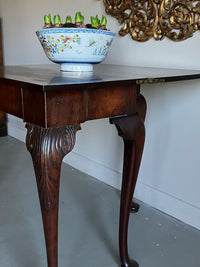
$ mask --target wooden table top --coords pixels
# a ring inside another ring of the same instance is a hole
[[[144,84],[195,79],[200,79],[200,70],[185,70],[153,68],[133,67],[114,65],[99,64],[94,66],[94,72],[70,72],[66,73],[60,72],[60,66],[55,64],[47,64],[49,65],[15,66],[10,66],[0,67],[0,110],[23,119],[25,122],[29,122],[46,128],[51,127],[55,127],[84,122],[88,120],[119,116],[130,115],[136,113],[137,103],[140,94],[140,85]]]
[[[200,70],[171,69],[161,68],[137,67],[103,64],[94,65],[94,72],[60,72],[60,66],[56,64],[51,64],[45,65],[35,65],[13,66],[4,66],[3,73],[0,77],[6,79],[18,81],[22,83],[34,84],[41,86],[41,90],[45,91],[52,90],[56,90],[58,86],[65,86],[67,87],[71,85],[81,84],[85,84],[90,83],[90,84],[110,82],[123,81],[131,81],[136,84],[143,84],[163,82],[178,81],[183,80],[196,79],[200,78]]]

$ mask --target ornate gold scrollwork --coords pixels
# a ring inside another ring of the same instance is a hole
[[[129,33],[134,40],[143,42],[153,38],[156,40],[161,40],[167,37],[174,41],[182,41],[192,36],[194,32],[200,29],[200,0],[195,1],[193,0],[103,0],[104,2],[106,12],[111,15],[117,18],[118,22],[123,25],[119,32],[120,36],[124,36]]]

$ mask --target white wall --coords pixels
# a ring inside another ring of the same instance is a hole
[[[200,181],[200,159],[199,155],[200,147],[200,116],[200,80],[182,82],[164,84],[146,85],[142,86],[142,92],[147,101],[148,105],[146,124],[146,131],[147,135],[141,169],[139,175],[135,196],[149,204],[170,214],[200,229],[200,199],[199,195]],[[0,15],[3,19],[4,59],[6,65],[49,63],[35,35],[35,31],[41,28],[43,24],[43,15],[50,12],[52,15],[58,13],[63,17],[67,14],[73,14],[79,9],[85,16],[86,21],[89,21],[89,15],[104,13],[103,1],[92,0],[76,1],[66,1],[60,0],[56,1],[0,0]],[[65,158],[65,161],[97,178],[118,188],[120,187],[123,149],[122,142],[114,128],[107,119],[88,122],[82,125],[82,131],[78,132],[76,145],[73,152]],[[194,37],[182,42],[176,43],[169,40],[157,41],[152,40],[145,43],[134,42],[130,37],[116,37],[105,63],[112,63],[126,65],[166,67],[200,69],[199,33],[195,33]],[[24,139],[25,134],[23,122],[9,115],[9,133],[19,138]],[[119,25],[113,18],[108,17],[108,25],[111,30],[117,32]]]

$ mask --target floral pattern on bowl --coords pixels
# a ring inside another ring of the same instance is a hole
[[[111,45],[114,36],[113,32],[93,29],[73,28],[52,28],[50,29],[45,29],[36,32],[40,42],[48,58],[52,61],[56,63],[65,64],[79,64],[81,67],[81,64],[94,64],[102,62],[105,58]]]

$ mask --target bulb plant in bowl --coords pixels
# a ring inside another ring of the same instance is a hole
[[[61,65],[61,71],[93,71],[93,65],[102,62],[105,58],[111,45],[113,38],[115,34],[108,30],[107,29],[107,20],[105,16],[100,20],[96,14],[96,17],[91,16],[91,24],[84,24],[84,17],[81,12],[77,12],[73,23],[71,16],[67,15],[64,23],[62,23],[60,15],[55,15],[52,23],[51,15],[44,15],[44,25],[43,29],[36,32],[40,42],[48,58],[52,61]]]

